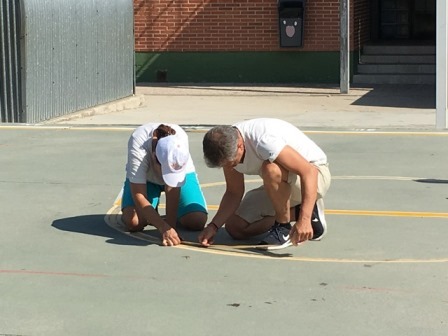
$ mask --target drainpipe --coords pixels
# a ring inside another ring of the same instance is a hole
[[[448,8],[446,0],[437,0],[437,6],[436,10],[437,14],[436,23],[436,32],[437,36],[436,43],[436,129],[444,129],[448,128],[447,107],[447,92],[448,88],[447,81],[448,74],[447,73],[448,69],[447,64],[447,48],[448,28],[447,24]]]
[[[349,93],[350,79],[349,42],[349,0],[340,0],[340,93],[346,94]]]

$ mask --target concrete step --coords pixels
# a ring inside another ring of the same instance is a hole
[[[435,64],[436,60],[436,55],[431,55],[426,54],[424,55],[361,55],[360,63],[389,64]]]
[[[368,55],[396,55],[400,54],[405,55],[423,55],[434,54],[436,53],[436,49],[435,45],[408,45],[404,46],[396,45],[365,45],[363,48],[363,54]]]
[[[358,64],[357,68],[358,74],[408,74],[436,74],[436,68],[435,64]]]
[[[353,76],[353,83],[356,84],[413,84],[436,84],[436,76],[429,74],[395,74],[377,74],[373,75],[367,74],[358,74]]]

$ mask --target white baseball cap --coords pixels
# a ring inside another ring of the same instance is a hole
[[[156,148],[156,156],[161,165],[161,170],[163,179],[166,184],[171,187],[180,187],[185,183],[186,169],[188,161],[190,157],[189,149],[187,141],[183,141],[176,135],[170,135],[158,140]]]

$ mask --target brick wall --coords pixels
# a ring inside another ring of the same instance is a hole
[[[307,47],[303,50],[312,51],[336,51],[340,49],[339,34],[340,36],[339,25],[339,0],[307,0],[307,11],[305,21],[305,38],[304,45]]]
[[[339,0],[307,0],[306,7],[303,48],[279,48],[277,0],[134,0],[136,51],[143,52],[219,51],[295,51],[299,50],[308,51],[339,51]],[[360,6],[352,4],[352,11],[362,13],[369,0],[351,0],[365,4]],[[353,49],[354,30],[356,22],[351,22],[352,38],[351,49]]]
[[[352,18],[353,24],[352,31],[353,39],[352,37],[353,45],[353,49],[360,49],[364,43],[370,39],[370,10],[370,0],[357,0],[353,5],[353,13]]]

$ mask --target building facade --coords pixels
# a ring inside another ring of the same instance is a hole
[[[138,82],[254,83],[338,83],[340,71],[340,0],[134,0],[136,64],[136,77]],[[435,43],[435,0],[349,0],[351,80],[358,72],[358,65],[362,63],[363,53],[366,45],[393,46],[425,45],[431,47],[417,53],[430,53]],[[295,31],[300,41],[285,42]],[[402,59],[394,62],[403,63]]]

